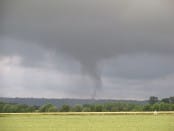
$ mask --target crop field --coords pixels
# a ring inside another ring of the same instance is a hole
[[[31,113],[25,114],[0,114],[0,131],[174,131],[174,114],[172,113],[160,113],[156,115],[152,113]]]

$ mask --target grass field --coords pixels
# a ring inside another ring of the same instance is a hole
[[[34,114],[30,113],[32,114],[0,114],[0,131],[174,131],[174,115],[172,114],[161,114],[155,115],[148,113],[141,113],[137,114],[133,113],[129,113],[129,115],[125,115],[125,113],[120,114],[118,113],[113,114],[105,113],[107,114],[99,113],[86,113],[82,114],[78,113],[77,114],[73,113],[66,114],[66,113],[63,114],[59,113],[53,114],[55,113],[49,114]]]

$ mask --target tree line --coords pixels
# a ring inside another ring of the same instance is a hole
[[[55,105],[48,103],[41,106],[30,106],[23,104],[17,104],[0,102],[0,112],[3,113],[11,113],[36,112],[110,112],[129,111],[174,111],[174,97],[165,98],[160,100],[158,100],[158,97],[152,96],[151,96],[148,101],[148,104],[136,104],[120,102],[109,102],[102,104],[89,104],[70,106],[65,104],[60,107],[56,107]]]

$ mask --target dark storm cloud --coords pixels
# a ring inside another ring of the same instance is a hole
[[[164,77],[167,75],[173,74],[174,72],[174,63],[173,56],[169,55],[163,55],[141,54],[135,54],[130,56],[128,55],[123,55],[119,57],[115,58],[117,59],[106,60],[101,63],[102,68],[103,72],[101,73],[105,76],[113,77],[118,76],[123,78],[134,79],[152,79]],[[115,67],[115,71],[114,69]]]
[[[36,64],[41,61],[45,61],[45,52],[52,52],[55,54],[54,59],[56,62],[56,57],[61,54],[66,56],[69,60],[73,59],[79,62],[82,66],[82,72],[90,76],[94,81],[96,88],[101,88],[101,72],[98,65],[102,61],[107,59],[124,55],[139,55],[146,53],[152,55],[165,55],[174,56],[174,10],[170,3],[164,0],[161,1],[157,0],[152,1],[150,0],[131,0],[133,1],[125,0],[120,0],[112,1],[100,0],[102,1],[92,0],[85,1],[79,0],[68,1],[62,0],[58,1],[54,0],[49,1],[43,0],[5,0],[1,2],[3,6],[3,10],[0,16],[3,28],[0,32],[1,34],[1,39],[12,39],[17,42],[13,43],[12,42],[1,44],[1,54],[18,54],[24,57],[24,65]],[[130,71],[128,70],[122,72],[116,71],[117,75],[128,77],[136,77],[159,76],[168,74],[171,70],[162,72],[161,74],[157,71],[148,75],[146,71],[134,71],[137,73],[126,73]],[[151,66],[147,70],[154,68],[156,68]],[[169,68],[168,66],[159,69]],[[22,40],[22,44],[17,43]],[[119,67],[124,71],[124,68]],[[145,58],[146,61],[149,58]]]
[[[23,41],[15,40],[8,38],[4,38],[6,37],[2,38],[2,36],[0,42],[1,42],[0,49],[0,54],[5,56],[22,55],[24,57],[23,62],[25,66],[32,66],[35,62],[35,65],[38,65],[40,61],[41,61],[45,58],[43,58],[44,50],[36,45],[29,43],[25,44],[25,42]]]
[[[136,3],[135,0],[131,2],[111,1],[106,2],[104,1],[95,1],[81,2],[78,0],[72,2],[62,1],[30,1],[16,0],[4,2],[4,15],[3,19],[4,35],[8,35],[18,39],[23,39],[31,42],[35,42],[46,48],[54,49],[70,55],[81,62],[81,63],[90,67],[94,67],[97,61],[116,55],[134,52],[169,53],[173,53],[174,51],[173,36],[174,32],[173,28],[174,18],[171,11],[165,3],[162,7],[157,7],[161,5],[153,5],[153,2],[145,2],[145,6],[150,6],[149,9],[153,8],[150,15],[147,9],[139,9],[143,4],[137,5],[140,6],[137,10],[133,8],[131,3]],[[142,13],[138,13],[135,11],[142,11]],[[134,18],[137,16],[142,16],[139,18]],[[121,8],[125,6],[127,8]],[[103,5],[109,3],[105,6]]]

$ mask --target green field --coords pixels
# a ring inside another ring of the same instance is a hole
[[[0,114],[0,131],[174,131],[174,115],[172,114],[160,114],[156,115],[150,114],[131,114],[127,115],[123,114],[101,114],[103,113],[95,114],[91,115],[86,113],[81,115],[80,114],[62,114],[62,116],[59,112],[59,114]]]

